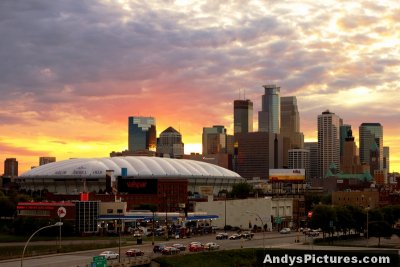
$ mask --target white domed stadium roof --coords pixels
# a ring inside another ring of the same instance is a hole
[[[198,161],[183,159],[177,159],[154,157],[129,156],[125,157],[97,158],[88,158],[72,159],[46,164],[30,170],[22,174],[20,178],[47,177],[105,177],[107,171],[112,170],[115,176],[120,176],[122,167],[127,169],[127,176],[134,177],[167,177],[176,178],[183,177],[187,178],[194,177],[210,177],[233,178],[238,178],[243,179],[240,175],[227,169],[209,163]]]

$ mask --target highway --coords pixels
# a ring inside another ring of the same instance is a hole
[[[84,266],[92,261],[93,256],[96,256],[103,251],[108,250],[114,251],[118,253],[118,247],[116,248],[84,251],[62,254],[57,254],[34,257],[24,258],[24,266],[35,267],[45,267],[49,266],[66,267]],[[177,243],[183,244],[187,246],[190,242],[197,241],[204,243],[210,242],[214,242],[220,245],[220,249],[234,249],[258,247],[263,247],[263,237],[262,233],[256,233],[252,240],[216,240],[214,235],[210,235],[198,236],[186,239],[174,239],[164,242],[156,242],[156,244],[160,243],[170,245]],[[295,242],[296,234],[281,234],[274,232],[276,233],[265,233],[265,248],[292,246]],[[131,248],[139,248],[144,252],[146,257],[155,257],[162,256],[158,253],[156,254],[152,252],[153,247],[150,242],[147,242],[142,245],[134,245],[121,247],[121,253],[122,259],[126,257],[125,252]],[[0,267],[20,267],[21,265],[20,259],[14,259],[12,260],[0,261]],[[304,237],[301,235],[302,241],[304,241]],[[183,253],[193,253],[187,251]]]
[[[85,266],[91,262],[93,257],[106,250],[111,250],[118,253],[118,247],[116,248],[84,251],[62,254],[57,254],[26,258],[24,260],[24,266],[29,267],[48,267],[52,266],[63,267],[70,267]],[[345,247],[327,246],[319,246],[304,244],[310,237],[305,237],[304,235],[295,233],[287,234],[281,234],[274,232],[269,232],[265,234],[265,248],[280,248],[301,249],[306,251],[319,250],[362,250],[371,249],[376,251],[376,248]],[[187,246],[190,242],[197,241],[203,243],[214,242],[220,245],[220,249],[224,250],[246,248],[262,248],[263,244],[263,237],[262,233],[256,233],[252,240],[216,240],[214,235],[198,236],[186,239],[176,239],[165,242],[156,242],[156,245],[160,243],[170,245],[177,243],[183,244]],[[141,245],[133,245],[121,247],[121,260],[126,259],[125,252],[131,248],[139,248],[145,253],[144,257],[148,257],[152,258],[161,256],[160,253],[153,253],[151,242],[148,241]],[[0,261],[0,267],[21,267],[20,259],[14,259],[12,260]],[[298,236],[301,243],[294,242]],[[186,251],[182,253],[197,253]]]

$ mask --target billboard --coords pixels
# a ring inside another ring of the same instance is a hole
[[[274,182],[301,182],[305,180],[305,170],[303,169],[270,169],[269,172],[269,181]]]
[[[138,179],[118,177],[118,192],[122,192],[130,194],[157,194],[157,179]]]

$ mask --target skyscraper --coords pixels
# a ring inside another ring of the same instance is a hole
[[[341,133],[340,134],[341,142],[344,137],[344,141],[343,144],[341,143],[342,154],[341,155],[341,169],[344,173],[349,174],[362,173],[360,168],[360,164],[359,160],[358,151],[357,147],[354,141],[354,137],[352,136],[352,132],[351,127],[348,126],[350,125],[344,125],[340,127],[340,128]],[[347,129],[346,137],[344,134],[344,130]]]
[[[318,151],[319,155],[318,159],[319,173],[320,177],[324,177],[329,168],[331,164],[335,164],[336,169],[340,170],[340,137],[339,135],[340,127],[342,124],[342,119],[333,113],[328,110],[323,112],[318,117]]]
[[[280,104],[281,108],[280,112],[281,120],[281,125],[280,132],[284,138],[283,145],[283,162],[284,166],[288,166],[288,151],[291,149],[299,149],[303,148],[304,144],[304,135],[300,131],[300,118],[297,105],[297,100],[295,96],[289,96],[285,97],[280,97]]]
[[[290,149],[288,152],[289,157],[288,158],[288,168],[291,169],[305,169],[305,177],[306,181],[309,181],[310,177],[310,161],[309,163],[310,157],[310,151],[306,149]]]
[[[15,178],[13,177],[18,177],[18,161],[15,159],[17,158],[6,158],[6,160],[4,162],[4,176],[6,177]]]
[[[386,169],[388,174],[389,172],[390,174],[390,152],[389,147],[385,146],[383,148],[383,169]]]
[[[309,150],[309,164],[310,168],[309,173],[309,178],[315,178],[319,177],[318,158],[318,142],[305,142],[304,144],[304,148],[308,150]]]
[[[184,145],[182,142],[182,136],[178,131],[171,127],[169,127],[161,133],[157,143],[157,154],[160,156],[174,158],[182,158],[182,157],[184,153]]]
[[[379,169],[383,169],[383,126],[379,123],[362,123],[359,128],[360,152],[360,159],[361,163],[365,163],[370,164],[370,153],[373,143],[376,144],[379,151],[378,166]]]
[[[237,153],[236,171],[243,177],[249,179],[256,177],[263,179],[268,179],[269,175],[269,169],[275,169],[282,168],[282,137],[278,134],[274,134],[267,132],[253,132],[251,133],[240,133],[236,135],[238,148],[237,146],[238,155]]]
[[[280,98],[279,94],[281,89],[275,85],[264,85],[265,93],[262,97],[262,109],[259,113],[258,118],[258,131],[261,132],[280,133]]]
[[[203,155],[215,154],[222,153],[226,153],[227,151],[227,139],[226,128],[223,126],[219,125],[215,125],[212,127],[204,127],[203,130],[202,139]]]
[[[349,129],[350,131],[351,129],[351,125],[346,124],[342,124],[344,125],[340,126],[340,156],[343,157],[344,147],[345,141],[348,136]]]
[[[242,133],[253,132],[253,102],[249,100],[234,100],[234,133]]]
[[[156,151],[156,125],[154,117],[128,117],[128,148],[129,152],[141,151],[142,150]]]

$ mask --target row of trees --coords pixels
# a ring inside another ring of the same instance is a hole
[[[380,237],[390,237],[394,232],[396,223],[400,218],[400,205],[393,205],[367,210],[352,206],[340,206],[318,205],[314,207],[312,217],[310,223],[312,228],[321,228],[324,239],[326,235],[332,236],[336,233],[338,235],[347,235],[353,232],[356,234],[362,233],[367,234],[367,228],[369,237],[378,237],[380,246]],[[368,217],[368,228],[367,225],[367,215]]]

